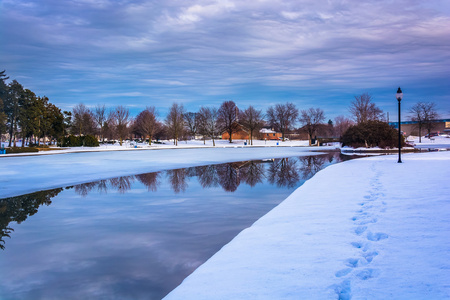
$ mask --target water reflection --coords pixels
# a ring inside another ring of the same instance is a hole
[[[157,192],[161,176],[168,178],[172,189],[176,193],[181,193],[186,191],[189,187],[188,183],[190,178],[197,177],[202,187],[207,188],[220,186],[224,191],[231,192],[235,192],[242,182],[252,187],[256,186],[258,183],[262,183],[264,179],[268,178],[270,183],[278,186],[291,188],[295,186],[300,179],[308,179],[323,168],[326,162],[331,163],[336,160],[340,161],[339,155],[335,155],[299,157],[254,161],[245,161],[178,169],[142,174],[131,176],[125,176],[101,181],[82,184],[74,186],[76,193],[84,197],[91,191],[96,191],[107,192],[107,190],[115,190],[122,194],[132,189],[132,185],[135,179],[142,183],[152,192]]]
[[[225,192],[235,192],[242,183],[254,187],[267,179],[269,183],[278,187],[292,188],[298,185],[298,181],[309,179],[328,164],[348,159],[347,155],[343,156],[338,153],[324,155],[308,156],[255,161],[247,161],[195,167],[148,173],[131,176],[125,176],[76,185],[65,189],[73,189],[79,196],[86,197],[93,192],[106,193],[110,191],[116,191],[121,194],[126,193],[132,189],[133,183],[137,181],[143,184],[149,192],[157,192],[163,177],[167,178],[173,193],[184,193],[189,187],[188,183],[190,178],[195,177],[203,188],[221,187]],[[42,191],[17,197],[0,199],[0,227],[1,231],[0,242],[0,248],[5,249],[5,237],[9,237],[13,229],[9,227],[9,223],[13,221],[20,223],[27,219],[27,217],[36,213],[41,205],[51,205],[51,199],[60,193],[63,188],[46,191]]]
[[[9,237],[13,229],[9,227],[10,222],[16,222],[19,224],[26,220],[30,216],[34,215],[38,212],[38,208],[42,205],[49,205],[52,203],[51,199],[60,193],[64,189],[60,188],[46,191],[42,191],[17,197],[13,197],[0,199],[0,228],[1,232],[0,241],[0,249],[5,249],[5,237]]]
[[[146,186],[149,192],[156,192],[158,187],[159,186],[161,182],[160,183],[159,177],[160,173],[158,172],[154,172],[152,173],[140,174],[135,176],[137,180]]]

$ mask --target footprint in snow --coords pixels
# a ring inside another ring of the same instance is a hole
[[[371,263],[374,258],[378,255],[378,252],[374,251],[370,252],[368,252],[363,254],[363,256],[367,262],[367,263]]]
[[[355,232],[357,235],[361,235],[363,232],[367,230],[367,226],[359,226],[355,229]]]
[[[371,241],[378,241],[389,238],[388,237],[388,235],[384,233],[375,233],[369,232],[367,235],[367,239]]]
[[[350,268],[347,268],[340,270],[335,273],[335,276],[339,278],[340,277],[342,277],[350,273],[353,270]]]
[[[356,274],[357,277],[362,280],[367,280],[378,276],[379,272],[378,270],[372,269],[365,269]]]
[[[339,300],[349,300],[352,298],[351,293],[351,289],[350,280],[346,280],[341,283],[341,284],[336,286],[335,289],[335,291],[337,295]]]

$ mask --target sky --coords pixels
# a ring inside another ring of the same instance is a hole
[[[174,101],[185,106],[187,111],[196,111],[202,106],[219,106],[224,101],[233,100],[241,110],[251,105],[264,111],[271,105],[292,102],[300,109],[315,107],[323,109],[328,120],[340,115],[351,117],[348,108],[354,97],[366,92],[372,96],[373,100],[393,121],[397,121],[397,102],[395,94],[399,86],[403,89],[402,118],[408,118],[408,110],[419,101],[434,102],[441,117],[450,119],[450,2],[445,0],[318,1],[310,0],[262,1],[213,1],[177,0],[155,1],[121,0],[0,0],[0,70],[40,96],[46,96],[61,109],[68,110],[80,102],[92,108],[103,103],[108,107],[124,105],[135,115],[149,106],[155,106],[163,118]]]

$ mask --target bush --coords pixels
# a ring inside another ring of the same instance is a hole
[[[73,135],[69,135],[71,136],[61,138],[59,142],[58,143],[59,146],[66,147],[77,147],[81,146],[92,147],[98,147],[99,143],[97,139],[93,136],[89,135],[83,136],[78,137]]]
[[[93,136],[89,135],[84,136],[80,137],[80,142],[82,146],[91,147],[97,147],[99,146],[99,142],[98,139]]]
[[[358,147],[372,147],[389,148],[393,148],[398,146],[398,131],[390,126],[386,123],[381,121],[368,121],[349,127],[345,133],[343,134],[342,141],[343,146]],[[404,139],[402,136],[402,147],[404,144]]]
[[[39,150],[37,148],[33,147],[12,147],[10,148],[6,148],[6,154],[21,153],[32,153],[39,152]]]

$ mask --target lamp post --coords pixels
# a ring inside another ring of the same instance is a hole
[[[401,101],[403,97],[403,94],[401,88],[399,87],[396,94],[396,98],[398,101],[398,163],[402,163],[401,158]]]

